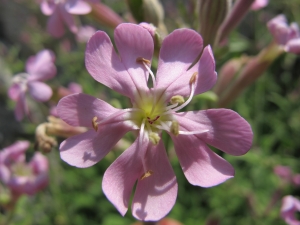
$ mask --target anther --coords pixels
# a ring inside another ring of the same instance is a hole
[[[178,95],[174,96],[170,99],[170,101],[172,105],[178,103],[178,105],[179,105],[183,104],[185,100],[184,99],[182,96]]]
[[[146,58],[138,57],[136,60],[136,62],[141,63],[145,63],[150,66],[151,64],[150,60],[144,59]]]
[[[195,83],[198,73],[199,72],[194,72],[190,79],[189,83],[191,84]]]
[[[97,119],[99,119],[95,116],[96,117],[93,117],[92,121],[92,125],[95,131],[97,132],[98,128]]]
[[[160,136],[156,133],[155,132],[151,132],[149,135],[149,139],[152,143],[153,145],[157,145],[158,144],[160,140]]]
[[[151,170],[149,170],[143,174],[140,179],[142,180],[152,175],[153,173],[153,171]]]
[[[170,128],[170,132],[174,134],[176,137],[179,133],[179,123],[178,122],[174,120],[174,122],[173,120]]]

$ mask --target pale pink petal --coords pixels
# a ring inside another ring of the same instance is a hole
[[[48,159],[44,155],[39,152],[36,152],[31,160],[29,164],[31,166],[34,173],[34,174],[38,174],[43,172],[47,172],[49,167],[48,163]]]
[[[6,165],[0,164],[0,181],[1,181],[5,184],[7,184],[9,181],[11,174],[11,173],[8,168],[9,167],[4,166]]]
[[[267,6],[269,1],[270,0],[256,0],[252,3],[251,8],[251,9],[257,11],[255,10],[259,10]]]
[[[300,201],[296,198],[290,195],[289,196],[285,196],[282,200],[281,212],[281,216],[285,221],[287,224],[292,225],[300,225],[300,221],[296,218],[296,213],[300,211]]]
[[[82,90],[82,86],[79,84],[74,82],[70,82],[72,83],[69,83],[68,88],[72,93],[80,93],[84,92]]]
[[[294,22],[290,24],[290,32],[288,40],[289,38],[289,40],[294,39],[296,39],[300,37],[300,33],[298,24],[295,22]]]
[[[40,7],[43,14],[48,16],[52,14],[53,14],[53,13],[55,9],[56,5],[55,3],[50,1],[50,2],[46,0],[43,0],[41,3]]]
[[[130,130],[122,123],[112,123],[114,124],[104,125],[99,127],[97,132],[93,130],[90,130],[82,134],[77,135],[69,138],[62,142],[60,146],[60,155],[62,159],[70,165],[82,168],[90,167],[100,161],[113,147],[124,135],[124,134]]]
[[[278,15],[267,23],[268,28],[276,42],[281,45],[285,45],[287,43],[290,33],[290,28],[287,23],[286,17],[283,15]]]
[[[31,81],[33,82],[28,82],[28,86],[29,92],[32,98],[37,101],[42,102],[48,101],[51,98],[52,94],[52,90],[47,84],[37,81]]]
[[[82,15],[90,13],[92,9],[90,5],[87,3],[83,1],[79,0],[68,0],[65,4],[65,8],[68,13]]]
[[[26,63],[26,70],[29,74],[28,80],[32,81],[34,80],[39,81],[43,81],[48,80],[52,78],[56,75],[56,68],[54,64],[55,59],[55,55],[54,54],[51,50],[46,50],[46,49],[41,51],[36,55],[29,58]]]
[[[131,193],[132,193],[135,182],[139,179],[143,172],[140,150],[138,147],[138,137],[135,142],[118,157],[107,169],[104,174],[102,184],[102,188],[104,193],[108,199],[118,210],[123,217],[127,211]],[[147,143],[142,147],[147,148]]]
[[[211,89],[215,84],[217,80],[217,74],[215,70],[215,62],[212,50],[210,46],[208,46],[204,48],[202,55],[199,62],[198,73],[197,84],[195,90],[195,95],[203,93]]]
[[[194,67],[188,71],[188,69],[194,61],[200,54],[202,50],[203,46],[203,41],[201,36],[196,32],[192,30],[188,29],[179,29],[174,31],[166,37],[163,41],[160,52],[159,59],[156,82],[157,84],[157,89],[164,90],[169,100],[170,96],[177,95],[188,96],[190,93],[190,87],[189,83],[190,79],[194,72],[198,72],[198,67]]]
[[[65,32],[64,25],[62,20],[63,20],[60,12],[60,8],[58,7],[57,6],[53,13],[48,20],[47,25],[47,31],[54,37],[58,38],[62,36]]]
[[[176,114],[176,119],[179,123],[179,130],[188,131],[208,131],[201,134],[194,135],[199,139],[210,145],[211,145],[229,154],[234,155],[242,155],[248,152],[252,144],[253,135],[251,127],[248,122],[235,112],[231,110],[227,109],[210,109],[208,110],[195,111],[180,113]]]
[[[83,26],[79,28],[77,33],[76,36],[78,41],[81,42],[86,42],[90,39],[93,34],[95,34],[96,30],[94,27],[90,26]]]
[[[176,202],[177,194],[178,187],[175,175],[172,168],[170,164],[162,141],[160,141],[158,145],[154,146],[150,143],[151,148],[148,149],[145,157],[146,161],[146,165],[147,169],[152,170],[153,174],[150,176],[143,179],[144,180],[139,179],[136,188],[134,196],[132,202],[132,212],[133,216],[140,220],[149,221],[156,221],[161,219],[167,215],[170,211]]]
[[[26,103],[25,94],[24,92],[20,92],[20,94],[16,102],[16,104],[14,112],[15,116],[18,121],[20,121],[25,117],[23,116],[28,115],[29,111],[28,110],[28,108]]]
[[[3,149],[3,151],[0,151],[0,163],[5,165],[8,166],[12,163],[15,162],[24,162],[25,160],[25,151],[29,148],[30,142],[28,141],[18,141],[13,144]]]
[[[9,98],[15,101],[17,101],[18,98],[20,94],[21,90],[21,88],[19,84],[17,83],[13,83],[10,87],[8,91],[8,94]]]
[[[116,53],[108,35],[105,32],[99,31],[92,36],[87,45],[85,61],[87,69],[94,79],[118,92],[131,98],[133,98],[137,91],[137,87],[140,89],[148,89],[146,81],[146,77],[143,64],[136,63],[136,57],[143,57],[151,60],[152,52],[151,47],[141,47],[147,43],[148,37],[151,38],[150,34],[144,28],[131,24],[122,24],[116,32],[116,43],[118,41],[119,45],[122,43],[119,36],[123,34],[124,29],[128,27],[126,36],[131,35],[133,39],[127,41],[136,44],[133,47],[131,43],[129,49],[124,49],[129,52],[124,52],[123,46],[119,51],[123,49],[124,58],[120,59]],[[123,62],[129,60],[129,59],[133,60],[132,65],[127,65]],[[145,31],[140,33],[140,30]]]
[[[74,17],[73,15],[68,13],[62,4],[61,6],[60,4],[60,10],[61,16],[64,22],[71,32],[76,33],[78,30],[77,26],[76,26]]]
[[[209,149],[205,143],[193,135],[181,135],[175,136],[171,135],[175,148],[177,155],[184,173],[187,179],[191,184],[203,187],[211,187],[219,184],[234,176],[234,168],[225,160]]]
[[[288,42],[286,46],[285,47],[285,51],[288,52],[296,54],[300,54],[300,38],[296,38],[298,39],[293,39],[289,41]]]
[[[94,117],[96,116],[99,122],[100,121],[121,110],[115,108],[110,105],[104,101],[88,95],[81,93],[77,93],[75,94],[69,95],[61,99],[58,104],[57,108],[57,112],[60,118],[70,125],[73,126],[81,126],[86,127],[93,128],[92,123]]]

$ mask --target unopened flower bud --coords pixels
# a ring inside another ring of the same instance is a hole
[[[204,42],[204,46],[209,45],[209,44],[213,46],[217,31],[220,25],[224,20],[231,6],[231,0],[200,0],[199,3],[199,15],[200,27],[199,32],[203,38]]]

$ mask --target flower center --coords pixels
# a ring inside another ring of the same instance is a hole
[[[32,171],[31,167],[30,167],[24,163],[22,162],[18,162],[14,163],[11,167],[11,170],[14,175],[19,176],[31,176],[33,175],[33,171]]]

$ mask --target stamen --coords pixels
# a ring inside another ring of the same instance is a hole
[[[178,95],[174,96],[173,96],[170,101],[172,103],[170,104],[175,104],[176,103],[180,105],[184,103],[184,98],[182,96]]]
[[[92,121],[92,125],[95,131],[97,132],[98,128],[97,119],[99,119],[95,116],[96,117],[93,117]]]
[[[174,120],[173,122],[172,120],[172,126],[171,124],[170,132],[174,134],[176,137],[179,133],[179,123],[178,122]]]
[[[179,134],[184,135],[189,135],[200,134],[204,133],[209,132],[209,130],[205,130],[203,131],[179,131]]]
[[[198,73],[196,71],[192,76],[190,80],[191,88],[191,90],[189,98],[181,105],[175,108],[170,111],[168,111],[162,114],[169,114],[169,113],[178,111],[185,107],[185,106],[189,104],[192,99],[194,95],[195,89],[195,84],[196,78]]]
[[[148,177],[152,175],[154,172],[151,170],[149,170],[143,174],[140,179],[143,180],[143,179]]]
[[[142,57],[138,57],[136,60],[136,62],[143,63],[145,63],[149,65],[150,67],[151,63],[150,60],[148,60]]]
[[[152,131],[149,135],[149,138],[153,145],[157,145],[159,143],[160,139],[159,135],[157,133],[153,132]]]
[[[166,111],[170,111],[169,110],[176,107],[177,105],[178,107],[178,103],[174,104],[173,104],[166,107]]]
[[[147,173],[146,167],[146,163],[145,162],[143,152],[145,152],[141,150],[142,148],[142,144],[144,137],[145,120],[146,119],[143,119],[140,129],[138,144],[138,149],[142,151],[140,151],[141,153],[141,159],[143,167],[145,174]]]

